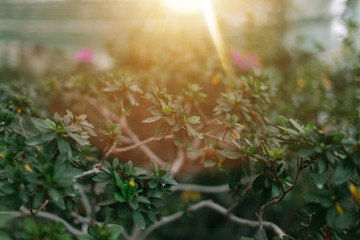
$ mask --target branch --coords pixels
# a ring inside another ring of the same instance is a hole
[[[257,227],[261,224],[257,221],[254,221],[246,219],[240,218],[232,214],[227,215],[227,209],[216,203],[210,200],[205,200],[191,206],[187,209],[188,212],[192,212],[206,207],[214,210],[224,215],[224,216],[228,216],[230,220],[236,223],[249,226],[250,227]],[[142,235],[142,239],[146,239],[153,231],[160,227],[170,223],[177,220],[182,217],[185,213],[184,211],[180,211],[173,214],[162,218],[156,223],[150,225],[147,229]],[[281,238],[287,234],[283,231],[280,227],[274,223],[270,222],[263,222],[262,225],[267,228],[271,229]]]
[[[174,161],[173,162],[170,172],[172,174],[169,176],[173,177],[176,173],[178,173],[181,168],[185,162],[186,158],[185,154],[184,153],[184,149],[181,147],[179,147],[177,153],[177,155]]]
[[[39,217],[51,220],[57,222],[61,222],[64,224],[68,231],[74,235],[83,235],[87,233],[85,232],[83,232],[75,228],[63,219],[51,213],[45,212],[39,212],[39,213],[35,215],[35,217]],[[13,217],[32,216],[30,212],[29,212],[23,207],[21,207],[19,212],[10,212],[10,213]]]
[[[123,116],[120,121],[120,125],[134,143],[136,143],[141,142],[137,135],[134,133],[128,125],[127,121],[125,116]],[[156,155],[156,154],[152,152],[152,150],[145,145],[141,145],[143,146],[140,146],[140,150],[141,150],[149,157],[155,161],[161,166],[162,166],[166,163],[161,159]]]
[[[115,148],[115,149],[110,152],[115,154],[132,150],[133,149],[137,148],[150,142],[158,140],[154,137],[150,137],[142,141],[140,141],[132,145],[125,147],[119,148]],[[162,138],[164,139],[169,139],[173,138],[173,135],[168,135],[164,137]]]
[[[175,186],[171,187],[171,190],[175,192],[176,191],[180,191],[184,190],[191,191],[195,191],[205,193],[218,193],[229,192],[229,189],[228,184],[226,184],[215,186],[209,186],[190,184],[182,184]]]
[[[81,185],[76,184],[75,183],[74,188],[78,190],[80,197],[81,195],[81,200],[83,204],[85,211],[86,217],[90,219],[91,219],[92,212],[92,208],[90,202],[85,193]],[[82,227],[82,231],[84,232],[84,231],[86,232],[89,225],[90,224],[84,223]]]
[[[281,196],[278,198],[276,198],[269,202],[261,206],[261,208],[258,215],[259,223],[260,223],[259,228],[262,229],[263,223],[262,225],[262,220],[263,214],[266,208],[281,201],[286,195],[289,192],[295,187],[297,181],[301,171],[305,168],[309,166],[307,165],[302,166],[302,159],[298,157],[297,158],[297,171],[296,175],[292,184],[287,190],[283,190]]]

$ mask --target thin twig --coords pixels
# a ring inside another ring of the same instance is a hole
[[[302,166],[302,159],[299,159],[299,157],[297,157],[297,172],[293,182],[291,186],[286,190],[284,190],[279,198],[276,198],[269,202],[261,206],[261,208],[258,215],[259,223],[259,227],[261,230],[263,226],[262,222],[262,219],[265,209],[270,206],[279,202],[285,197],[287,193],[291,191],[295,186],[301,171],[309,165]]]
[[[182,190],[191,191],[195,191],[205,193],[220,193],[229,192],[229,189],[228,184],[226,184],[215,186],[210,186],[191,184],[179,184],[179,185],[171,187],[171,190],[175,192],[176,191],[184,191]]]
[[[34,216],[47,219],[57,222],[62,222],[70,233],[77,236],[86,234],[86,232],[83,232],[77,229],[71,225],[63,219],[51,213],[45,212],[40,212]],[[23,207],[21,207],[19,212],[10,212],[10,214],[14,217],[31,216],[33,215],[29,212]]]
[[[154,137],[150,137],[142,141],[140,141],[132,145],[126,147],[118,148],[113,148],[115,149],[110,152],[115,154],[119,153],[129,151],[137,148],[150,142],[155,141],[159,140]],[[165,136],[161,139],[169,139],[173,138],[173,135],[168,135],[166,136]]]
[[[187,212],[192,212],[206,207],[214,210],[224,215],[229,217],[230,220],[236,223],[249,226],[250,227],[257,227],[260,225],[259,221],[254,221],[246,219],[240,218],[232,214],[227,215],[227,209],[220,205],[210,200],[205,200],[191,206],[187,210]],[[181,218],[185,213],[184,211],[180,211],[166,217],[161,218],[158,222],[153,224],[148,227],[146,231],[142,234],[141,239],[146,239],[152,232],[158,228],[175,221]],[[281,238],[287,234],[278,226],[274,223],[270,222],[263,222],[262,224],[263,226],[271,229]]]

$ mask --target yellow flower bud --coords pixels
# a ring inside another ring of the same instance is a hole
[[[32,170],[28,164],[27,164],[24,166],[25,168],[28,172],[32,172]]]
[[[350,184],[350,192],[351,192],[353,197],[355,200],[356,201],[360,203],[360,195],[357,188],[354,184]]]
[[[336,209],[339,215],[343,215],[344,213],[343,209],[342,208],[338,202],[336,202]]]
[[[0,157],[5,158],[5,156],[4,155],[0,153]]]
[[[135,184],[135,183],[132,179],[130,182],[129,180],[129,185],[133,186],[134,188]]]

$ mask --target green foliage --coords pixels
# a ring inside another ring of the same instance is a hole
[[[165,204],[161,198],[164,193],[169,194],[171,193],[170,187],[173,185],[178,185],[176,181],[169,177],[169,170],[168,166],[159,169],[155,161],[151,161],[152,172],[148,172],[148,171],[138,167],[133,168],[133,163],[130,161],[124,164],[120,163],[116,157],[111,164],[107,162],[102,168],[103,172],[100,173],[92,179],[97,182],[107,182],[106,189],[113,198],[97,203],[101,206],[108,206],[111,208],[110,213],[108,216],[108,221],[112,221],[125,218],[130,215],[132,215],[134,221],[141,229],[145,228],[147,222],[157,222],[157,216],[160,212],[158,208]]]

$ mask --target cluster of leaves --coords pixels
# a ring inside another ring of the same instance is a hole
[[[106,189],[112,198],[98,203],[101,206],[108,206],[110,210],[106,220],[108,221],[112,221],[125,218],[131,215],[136,224],[140,226],[141,230],[145,228],[147,223],[153,222],[157,222],[157,215],[160,213],[159,208],[165,204],[161,197],[164,193],[169,194],[171,193],[170,188],[173,185],[178,185],[176,181],[169,177],[169,165],[159,168],[155,162],[151,160],[152,172],[148,172],[148,171],[138,167],[133,167],[133,163],[130,161],[124,164],[120,163],[116,157],[112,163],[106,162],[102,169],[104,171],[99,173],[92,179],[96,182],[107,182]]]
[[[142,93],[142,91],[134,81],[131,77],[123,75],[119,76],[115,76],[108,76],[103,79],[106,85],[103,91],[108,93],[112,93],[113,101],[118,102],[122,110],[126,115],[130,115],[132,106],[140,105],[136,99],[136,94]]]
[[[106,223],[101,226],[100,225],[90,226],[88,229],[89,236],[83,235],[79,236],[78,239],[79,240],[117,240],[123,229],[121,226],[118,225],[108,226]]]
[[[266,107],[270,104],[270,99],[273,95],[273,90],[267,76],[263,75],[255,75],[253,76],[243,77],[239,79],[235,79],[233,82],[229,92],[221,94],[221,98],[216,101],[217,105],[214,109],[214,114],[221,117],[221,122],[228,127],[246,130],[250,133],[255,133],[259,127],[260,124],[265,127],[269,122],[265,115]]]
[[[183,108],[180,101],[175,101],[172,95],[166,94],[166,90],[161,91],[157,88],[153,89],[154,94],[146,94],[147,99],[153,102],[153,106],[149,110],[154,116],[143,121],[145,123],[149,123],[157,121],[162,120],[160,124],[156,129],[155,134],[156,139],[159,140],[163,138],[168,132],[170,129],[173,133],[173,141],[176,146],[184,146],[187,150],[191,150],[191,137],[203,138],[191,125],[200,123],[200,116],[190,116],[190,108],[187,106]]]

